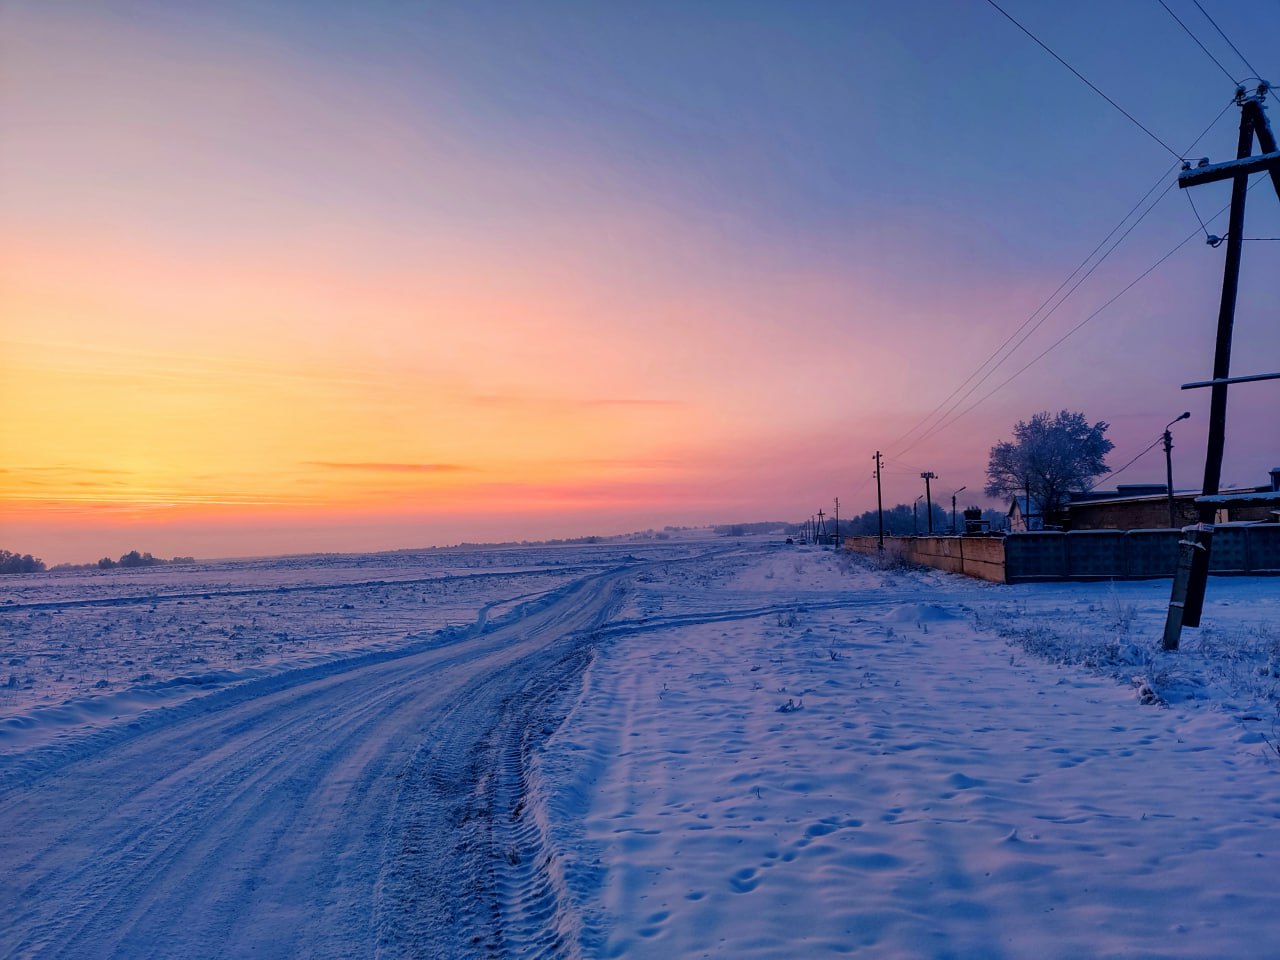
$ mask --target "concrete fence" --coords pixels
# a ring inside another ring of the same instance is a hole
[[[940,537],[886,537],[884,541],[886,554],[906,561],[996,582],[1006,582],[1006,561],[1002,537]],[[875,555],[878,551],[878,538],[854,536],[844,538],[845,548],[861,553]]]
[[[1002,537],[885,537],[885,552],[911,562],[992,581],[1010,583],[1059,580],[1139,579],[1172,577],[1176,564],[1180,530],[1105,530],[1015,533]],[[1213,538],[1210,571],[1216,574],[1280,574],[1280,524],[1218,525]],[[877,553],[877,537],[846,537],[844,547],[867,555]]]

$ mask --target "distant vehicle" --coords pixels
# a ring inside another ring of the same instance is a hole
[[[792,537],[787,537],[786,540],[786,544],[789,545],[793,545],[795,541]]]

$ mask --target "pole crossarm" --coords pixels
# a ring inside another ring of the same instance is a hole
[[[1269,171],[1274,177],[1280,169],[1280,150],[1238,160],[1233,160],[1207,165],[1184,171],[1178,175],[1178,186],[1182,189],[1264,171]]]
[[[1280,379],[1280,372],[1274,373],[1222,378],[1192,382],[1181,385],[1181,390],[1197,389],[1224,385]]]
[[[1255,157],[1245,152],[1234,160],[1213,164],[1204,163],[1192,170],[1187,162],[1178,178],[1178,186],[1184,189],[1189,187],[1264,171],[1268,172],[1278,198],[1280,198],[1280,149],[1261,102],[1264,91],[1260,86],[1258,96],[1245,98],[1240,102],[1242,115],[1241,133],[1245,133],[1246,127],[1256,137],[1264,153]]]

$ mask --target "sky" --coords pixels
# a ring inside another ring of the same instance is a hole
[[[1238,120],[1231,81],[1253,74],[1191,0],[1165,0],[1223,66],[1218,67],[1156,0],[1001,3],[1008,12],[1134,117],[1127,119],[984,0],[760,3],[407,2],[0,2],[0,547],[75,563],[135,550],[206,557],[375,549],[617,533],[667,525],[805,518],[820,509],[848,516],[874,507],[873,453],[883,450],[886,504],[915,500],[931,470],[935,498],[979,504],[989,449],[1035,412],[1071,409],[1108,424],[1116,469],[1144,450],[1175,416],[1175,487],[1199,486],[1209,394],[1178,387],[1210,376],[1225,246],[1209,247],[1200,228],[1225,234],[1229,183],[1170,190],[1179,156],[1233,158]],[[1232,373],[1279,372],[1280,241],[1245,243]],[[1223,484],[1257,486],[1280,460],[1275,382],[1232,388]],[[1154,185],[1151,211],[988,380],[967,383]],[[1279,82],[1280,4],[1201,3],[1258,72]],[[1280,237],[1280,200],[1265,180],[1250,194],[1245,237]],[[1114,482],[1163,482],[1158,446]],[[1097,312],[1187,237],[1192,239],[1101,312]]]

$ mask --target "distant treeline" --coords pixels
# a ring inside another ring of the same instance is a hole
[[[668,525],[661,532],[651,528],[626,534],[612,535],[590,535],[573,538],[487,542],[475,542],[463,541],[453,545],[433,546],[422,548],[407,548],[390,552],[407,553],[445,551],[461,548],[468,549],[496,549],[543,546],[587,545],[614,542],[627,542],[637,539],[647,539],[668,540],[672,532],[700,529],[695,527]]]
[[[737,537],[753,535],[772,534],[787,536],[792,536],[802,531],[802,525],[783,521],[764,521],[762,522],[752,522],[714,525],[712,529],[717,535]]]
[[[926,505],[922,502],[913,510],[912,504],[900,504],[885,508],[883,514],[884,530],[886,534],[904,535],[923,534],[929,529],[929,518]],[[807,533],[805,524],[780,521],[717,524],[712,528],[716,535],[734,537],[754,535],[775,535],[792,537]],[[838,531],[842,536],[859,535],[876,535],[879,530],[879,518],[876,510],[871,510],[855,516],[840,518]],[[951,533],[952,515],[942,504],[934,502],[932,531],[936,534]],[[989,522],[991,531],[1002,529],[1007,518],[1004,513],[994,510],[982,510],[982,519]],[[837,532],[835,518],[827,514],[823,521],[827,535],[833,535]],[[959,533],[964,531],[964,515],[958,512],[955,522]]]
[[[5,550],[0,549],[0,574],[16,574],[42,572],[47,569],[44,561],[29,554],[22,555]]]
[[[884,509],[884,531],[886,535],[910,536],[917,533],[923,534],[930,528],[926,504],[920,503],[914,512],[911,504],[899,504]],[[871,510],[841,522],[841,534],[846,535],[876,535],[879,531],[879,520],[877,511]],[[951,532],[952,519],[951,512],[935,501],[933,505],[933,520],[932,529],[935,534],[946,534]],[[1000,511],[987,509],[982,511],[982,519],[989,521],[991,530],[999,530],[1007,520],[1006,515]],[[965,518],[961,509],[955,518],[957,532],[963,532]]]
[[[94,563],[80,564],[59,564],[51,569],[58,571],[125,568],[134,568],[174,564],[188,564],[196,562],[194,557],[175,557],[169,560],[153,556],[150,552],[140,552],[135,549],[124,554],[116,561],[109,557],[104,557]]]

